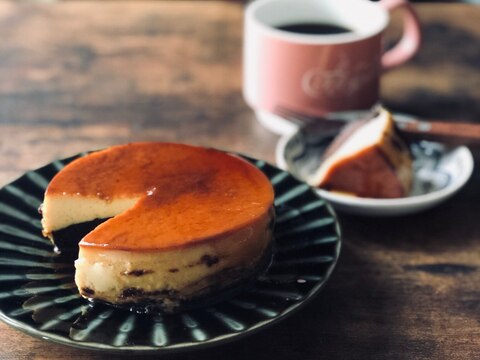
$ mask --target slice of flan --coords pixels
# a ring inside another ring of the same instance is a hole
[[[374,198],[397,198],[407,196],[411,190],[412,182],[412,158],[408,147],[398,135],[394,122],[390,113],[384,109],[380,109],[379,114],[372,119],[354,122],[343,129],[325,152],[319,168],[307,181],[311,185],[331,191],[344,193],[361,197]]]
[[[226,287],[251,275],[267,252],[272,236],[274,217],[273,205],[274,195],[270,182],[260,170],[241,158],[216,150],[179,144],[157,143],[134,143],[110,148],[73,161],[56,175],[47,188],[42,209],[44,233],[62,250],[69,247],[79,248],[76,266],[75,281],[82,296],[117,304],[127,304],[148,302],[157,304],[169,310],[180,302],[198,297],[212,290]],[[62,242],[57,243],[57,234]]]

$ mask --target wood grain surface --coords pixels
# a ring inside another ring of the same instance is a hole
[[[277,137],[260,126],[241,97],[241,62],[243,6],[241,2],[190,1],[48,2],[0,2],[0,187],[26,171],[77,152],[137,140],[175,141],[212,146],[238,151],[273,162]],[[480,359],[480,148],[473,148],[477,167],[466,188],[451,200],[433,210],[413,216],[385,219],[364,218],[339,214],[345,238],[339,265],[321,295],[298,313],[267,330],[233,343],[195,352],[161,357],[169,359],[365,359]],[[425,36],[421,53],[406,66],[385,74],[382,81],[382,96],[387,106],[394,110],[437,119],[461,119],[479,123],[480,116],[479,41],[480,7],[471,5],[451,4],[417,4]],[[32,338],[0,322],[0,359],[112,359],[109,355],[74,349]],[[398,22],[395,14],[390,36],[398,34]]]

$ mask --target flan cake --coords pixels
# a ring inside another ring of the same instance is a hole
[[[78,249],[78,258],[75,262],[75,281],[82,296],[115,304],[128,304],[147,302],[159,305],[168,311],[180,303],[203,295],[214,289],[220,289],[249,277],[267,253],[272,237],[274,218],[273,202],[274,192],[268,178],[254,166],[241,158],[216,150],[179,144],[159,143],[134,143],[114,147],[77,159],[64,168],[54,177],[46,190],[43,206],[43,232],[62,250],[72,246]],[[57,234],[61,234],[62,242],[57,244]],[[81,236],[75,234],[75,229],[80,229]]]
[[[344,128],[327,149],[318,168],[307,181],[310,185],[328,190],[361,197],[374,198],[397,198],[407,196],[411,190],[412,182],[412,158],[408,147],[399,135],[394,123],[392,116],[388,111],[382,108],[375,118],[357,121]]]

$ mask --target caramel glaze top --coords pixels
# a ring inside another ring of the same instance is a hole
[[[120,250],[155,250],[187,246],[206,240],[214,240],[248,225],[267,213],[273,206],[274,192],[269,180],[260,170],[244,160],[217,150],[171,143],[134,143],[117,146],[94,153],[74,161],[57,174],[47,189],[46,196],[75,196],[90,197],[110,201],[122,198],[140,198],[133,207],[101,224],[81,240],[80,247],[99,247]]]

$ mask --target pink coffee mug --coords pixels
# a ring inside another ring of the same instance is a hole
[[[379,101],[379,85],[382,72],[404,63],[417,53],[421,40],[420,24],[417,17],[407,0],[384,0],[376,4],[366,0],[256,0],[247,7],[245,15],[244,44],[244,81],[243,90],[246,101],[257,112],[275,114],[279,108],[307,115],[323,115],[330,112],[363,109],[367,109]],[[401,39],[392,49],[384,52],[382,48],[382,35],[389,22],[389,10],[403,6],[404,31]],[[346,32],[335,34],[313,34],[282,30],[277,28],[288,25],[307,24],[331,24],[347,28]]]

